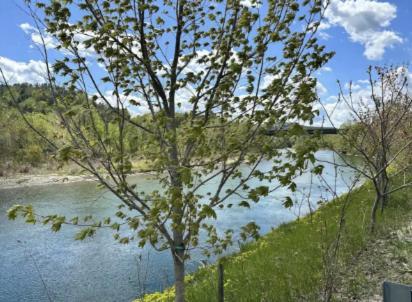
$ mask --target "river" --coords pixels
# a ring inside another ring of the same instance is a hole
[[[54,233],[47,226],[26,224],[21,220],[11,221],[7,220],[6,211],[14,204],[32,204],[38,214],[61,214],[67,217],[93,215],[97,217],[112,216],[115,212],[119,202],[111,193],[99,188],[92,182],[69,183],[0,190],[0,301],[8,302],[73,301],[103,302],[110,301],[130,301],[142,293],[156,291],[172,284],[173,279],[171,258],[168,252],[157,252],[148,246],[142,249],[137,247],[136,241],[126,245],[117,244],[113,239],[113,233],[107,229],[98,231],[94,237],[80,242],[73,239],[78,228],[71,226],[63,226],[60,232]],[[252,220],[260,225],[262,235],[278,225],[308,213],[309,205],[315,209],[320,198],[327,199],[332,196],[325,189],[320,179],[305,173],[296,180],[300,191],[291,195],[297,203],[292,209],[285,209],[281,202],[283,197],[291,194],[284,189],[276,190],[257,204],[252,204],[250,209],[234,207],[230,210],[219,210],[217,226],[220,231],[229,228],[237,228]],[[346,192],[354,172],[349,169],[341,168],[337,169],[329,164],[323,164],[325,167],[323,177],[338,194]],[[149,176],[139,175],[130,179],[147,191],[158,186],[156,181]],[[194,271],[205,257],[196,250],[187,268],[188,272]],[[335,157],[331,151],[318,151],[316,157],[323,160],[333,161]],[[235,204],[239,197],[234,197],[231,201]],[[230,251],[236,251],[235,245]],[[306,198],[308,191],[311,196]]]

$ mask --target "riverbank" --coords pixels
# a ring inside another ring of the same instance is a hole
[[[391,197],[391,201],[384,214],[379,216],[377,229],[372,236],[368,230],[371,204],[373,197],[372,187],[368,183],[354,191],[322,206],[312,215],[307,216],[302,219],[282,225],[257,241],[244,247],[240,253],[227,257],[223,260],[225,271],[225,301],[272,301],[322,301],[325,294],[331,289],[333,301],[382,301],[381,284],[385,280],[397,282],[412,283],[412,201],[412,188],[397,192]],[[187,278],[187,302],[210,302],[217,301],[217,274],[215,265],[201,269]],[[166,291],[147,295],[135,302],[164,302],[173,301],[173,288]],[[346,203],[345,218],[341,220],[342,206]],[[334,252],[337,241],[339,247],[336,251],[336,257],[330,257]],[[344,222],[339,233],[339,220]]]
[[[0,176],[0,189],[7,189],[54,184],[58,183],[62,184],[66,184],[78,182],[93,181],[98,181],[97,178],[90,174],[87,174],[77,166],[73,165],[67,165],[63,168],[58,169],[55,165],[51,165],[47,167],[30,168],[28,173],[19,173],[14,171],[10,172]],[[134,160],[132,163],[132,171],[128,174],[129,176],[146,175],[154,174],[152,166],[147,160]],[[235,161],[230,159],[229,159],[228,163]]]
[[[67,184],[71,183],[80,182],[92,181],[96,182],[97,178],[92,175],[88,174],[76,175],[65,175],[54,173],[48,174],[15,174],[11,176],[7,177],[0,177],[0,189],[8,189],[28,187],[35,186],[41,186],[53,184]],[[136,171],[129,174],[131,175],[129,176],[144,175],[150,174],[150,172],[144,172]]]
[[[9,171],[0,176],[0,189],[7,189],[56,184],[56,183],[65,184],[89,181],[97,181],[97,178],[90,174],[83,172],[78,166],[71,164],[72,165],[67,164],[62,168],[58,169],[56,165],[52,164],[46,166],[45,165],[34,168],[32,167],[23,173],[14,171]],[[150,165],[144,160],[133,161],[133,168],[130,176],[150,174]]]
[[[97,181],[94,177],[90,175],[66,175],[52,174],[38,175],[23,174],[19,175],[14,175],[10,177],[0,177],[0,189],[6,189],[26,187],[33,186],[46,185],[60,183],[71,183],[85,181]]]

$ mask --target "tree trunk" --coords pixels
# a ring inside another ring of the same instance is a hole
[[[375,231],[376,223],[377,209],[378,211],[379,204],[381,200],[380,197],[380,193],[378,192],[377,191],[376,196],[372,209],[371,215],[370,230],[372,234]]]
[[[184,231],[185,228],[183,220],[184,212],[183,185],[180,171],[181,165],[179,158],[179,151],[177,137],[177,131],[178,125],[175,114],[175,110],[174,93],[171,93],[169,99],[170,112],[168,112],[168,119],[166,127],[171,135],[169,142],[168,153],[168,157],[169,161],[168,170],[170,176],[171,188],[170,188],[172,207],[171,212],[172,216],[173,234],[173,242],[174,246],[171,247],[171,250],[174,263],[175,289],[175,302],[185,302],[185,286],[184,282],[185,270],[185,254]],[[177,41],[176,45],[180,45],[180,41]]]
[[[178,250],[177,250],[173,256],[174,264],[175,286],[175,302],[185,302],[185,287],[184,282],[185,268],[184,255],[184,251]]]
[[[382,173],[381,175],[380,186],[381,186],[380,190],[382,195],[381,206],[381,211],[382,213],[384,209],[387,205],[389,201],[389,195],[388,197],[389,187],[389,178],[385,169]]]
[[[380,206],[381,210],[381,213],[383,213],[384,209],[387,205],[389,201],[389,195],[388,197],[389,187],[389,178],[386,170],[387,164],[385,158],[380,161],[381,167],[382,172],[377,176],[375,182],[374,180],[374,185],[376,194],[376,198],[374,202],[371,214],[371,223],[370,228],[371,232],[374,232],[376,225],[377,211]]]

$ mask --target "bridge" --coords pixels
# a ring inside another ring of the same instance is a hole
[[[300,125],[307,134],[321,133],[319,134],[338,134],[339,129],[332,127],[324,127],[310,126],[306,126]],[[281,127],[278,127],[274,126],[271,128],[265,131],[265,134],[270,136],[275,134],[280,131],[288,131],[291,126],[296,125],[294,124],[286,124]]]

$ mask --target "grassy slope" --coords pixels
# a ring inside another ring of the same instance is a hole
[[[320,301],[324,280],[324,259],[326,247],[330,246],[335,239],[341,209],[345,195],[338,199],[323,206],[311,216],[283,225],[254,243],[248,245],[241,253],[228,257],[224,260],[225,272],[225,301]],[[364,272],[353,273],[356,268],[356,259],[374,242],[386,237],[394,230],[401,228],[408,224],[412,216],[412,189],[402,191],[393,195],[390,205],[385,211],[384,215],[379,217],[379,225],[375,235],[371,237],[368,232],[371,202],[373,198],[373,192],[370,185],[364,185],[350,195],[350,201],[346,213],[345,225],[338,257],[338,261],[333,270],[335,274],[340,293],[338,301],[345,301],[348,295],[341,292],[360,291],[367,292],[361,285],[365,280]],[[201,269],[193,275],[188,277],[187,301],[194,302],[209,302],[216,301],[216,284],[217,276],[215,266]],[[146,296],[143,301],[159,302],[172,301],[173,289],[169,289],[162,293],[156,293]],[[365,285],[370,287],[370,291],[378,290],[380,285],[372,283]],[[378,261],[373,256],[370,261]],[[357,293],[350,293],[351,298]],[[348,278],[353,281],[347,283]]]

